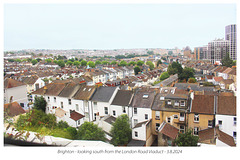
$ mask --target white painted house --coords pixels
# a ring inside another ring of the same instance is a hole
[[[23,107],[24,109],[28,109],[28,101],[27,92],[27,88],[25,84],[19,81],[14,80],[10,78],[6,78],[8,79],[4,80],[4,104],[10,103],[10,101],[13,102],[18,102],[22,108]]]
[[[236,140],[237,130],[237,124],[236,107],[236,97],[234,96],[218,96],[216,112],[215,120],[215,124],[217,127],[218,125],[220,130],[231,136]]]

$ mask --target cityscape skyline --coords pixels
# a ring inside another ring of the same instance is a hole
[[[205,45],[216,38],[225,38],[225,26],[232,24],[236,24],[236,5],[232,4],[148,4],[96,4],[79,4],[77,5],[67,4],[62,5],[58,4],[5,4],[4,9],[4,50],[39,49],[95,49],[102,50],[144,48],[160,48],[171,49],[177,47],[180,49],[189,45],[193,52],[194,47]],[[204,13],[200,12],[204,9]]]

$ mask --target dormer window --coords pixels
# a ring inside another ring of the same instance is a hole
[[[171,105],[171,100],[168,100],[167,103],[169,105]]]
[[[145,94],[144,93],[143,98],[148,98],[148,96],[149,95]]]
[[[180,107],[181,106],[185,106],[185,101],[181,101]]]
[[[165,89],[164,92],[167,93],[168,91],[169,90]]]

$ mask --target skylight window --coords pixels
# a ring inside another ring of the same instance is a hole
[[[82,90],[85,91],[87,89],[85,88]]]
[[[165,98],[164,97],[160,97],[160,100],[164,100]]]
[[[91,88],[89,88],[88,91],[91,91]]]
[[[148,96],[149,95],[145,94],[144,93],[143,98],[148,98]]]

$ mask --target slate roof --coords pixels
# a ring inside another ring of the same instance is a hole
[[[38,79],[38,77],[36,76],[32,76],[30,77],[26,77],[21,81],[26,84],[33,85]]]
[[[112,116],[108,116],[110,117],[107,117],[104,121],[112,125],[116,120],[116,118]]]
[[[98,88],[97,89],[91,100],[97,102],[109,102],[109,101],[117,87],[104,87],[102,86]]]
[[[17,81],[10,78],[6,78],[8,79],[4,80],[4,89],[12,88],[20,86],[25,85],[23,82]]]
[[[178,79],[178,75],[176,74],[174,75],[172,75],[168,78],[157,84],[158,86],[162,86],[160,85],[165,86],[171,85],[170,84]]]
[[[127,106],[129,105],[130,101],[132,98],[132,92],[128,90],[118,90],[118,91],[114,99],[113,100],[112,104],[111,105]]]
[[[151,108],[155,95],[155,92],[153,91],[137,91],[137,92],[134,97],[132,101],[132,106],[135,108]],[[144,95],[148,95],[148,98],[143,98]]]
[[[142,125],[147,123],[149,121],[144,121],[139,123],[138,123],[133,127],[136,128],[142,127]]]
[[[70,118],[76,121],[83,118],[84,116],[85,118],[85,116],[75,111],[72,111],[70,114]]]
[[[194,95],[194,98],[192,102],[192,106],[190,112],[194,113],[209,114],[214,114],[214,96],[212,95]]]
[[[177,89],[183,90],[187,90],[188,88],[194,91],[204,91],[202,90],[207,91],[213,91],[214,89],[214,87],[202,87],[197,84],[185,83],[177,83],[176,82],[175,87],[177,87]]]
[[[216,113],[218,114],[227,115],[231,115],[236,116],[236,96],[218,96],[218,99]]]
[[[45,94],[48,95],[54,96],[58,96],[67,84],[68,83],[51,83],[31,93],[33,94],[44,95],[44,94],[45,90],[46,92]]]
[[[71,97],[77,92],[81,85],[79,85],[75,83],[70,83],[66,85],[58,96],[63,97]]]
[[[179,131],[180,130],[171,125],[165,122],[163,122],[160,127],[160,128],[159,132],[173,139],[175,139],[177,136]]]
[[[7,115],[11,117],[17,116],[17,115],[25,113],[25,110],[18,104],[20,103],[15,102],[11,102],[13,103],[4,104],[4,113],[5,111]]]
[[[90,86],[82,85],[78,90],[73,97],[74,99],[83,100],[88,100],[92,97],[96,90],[97,89],[93,86]]]
[[[217,138],[224,143],[230,146],[236,146],[236,145],[234,141],[233,137],[223,132],[217,128],[210,128],[208,129],[202,130],[198,132],[199,142],[203,142],[203,141]]]

